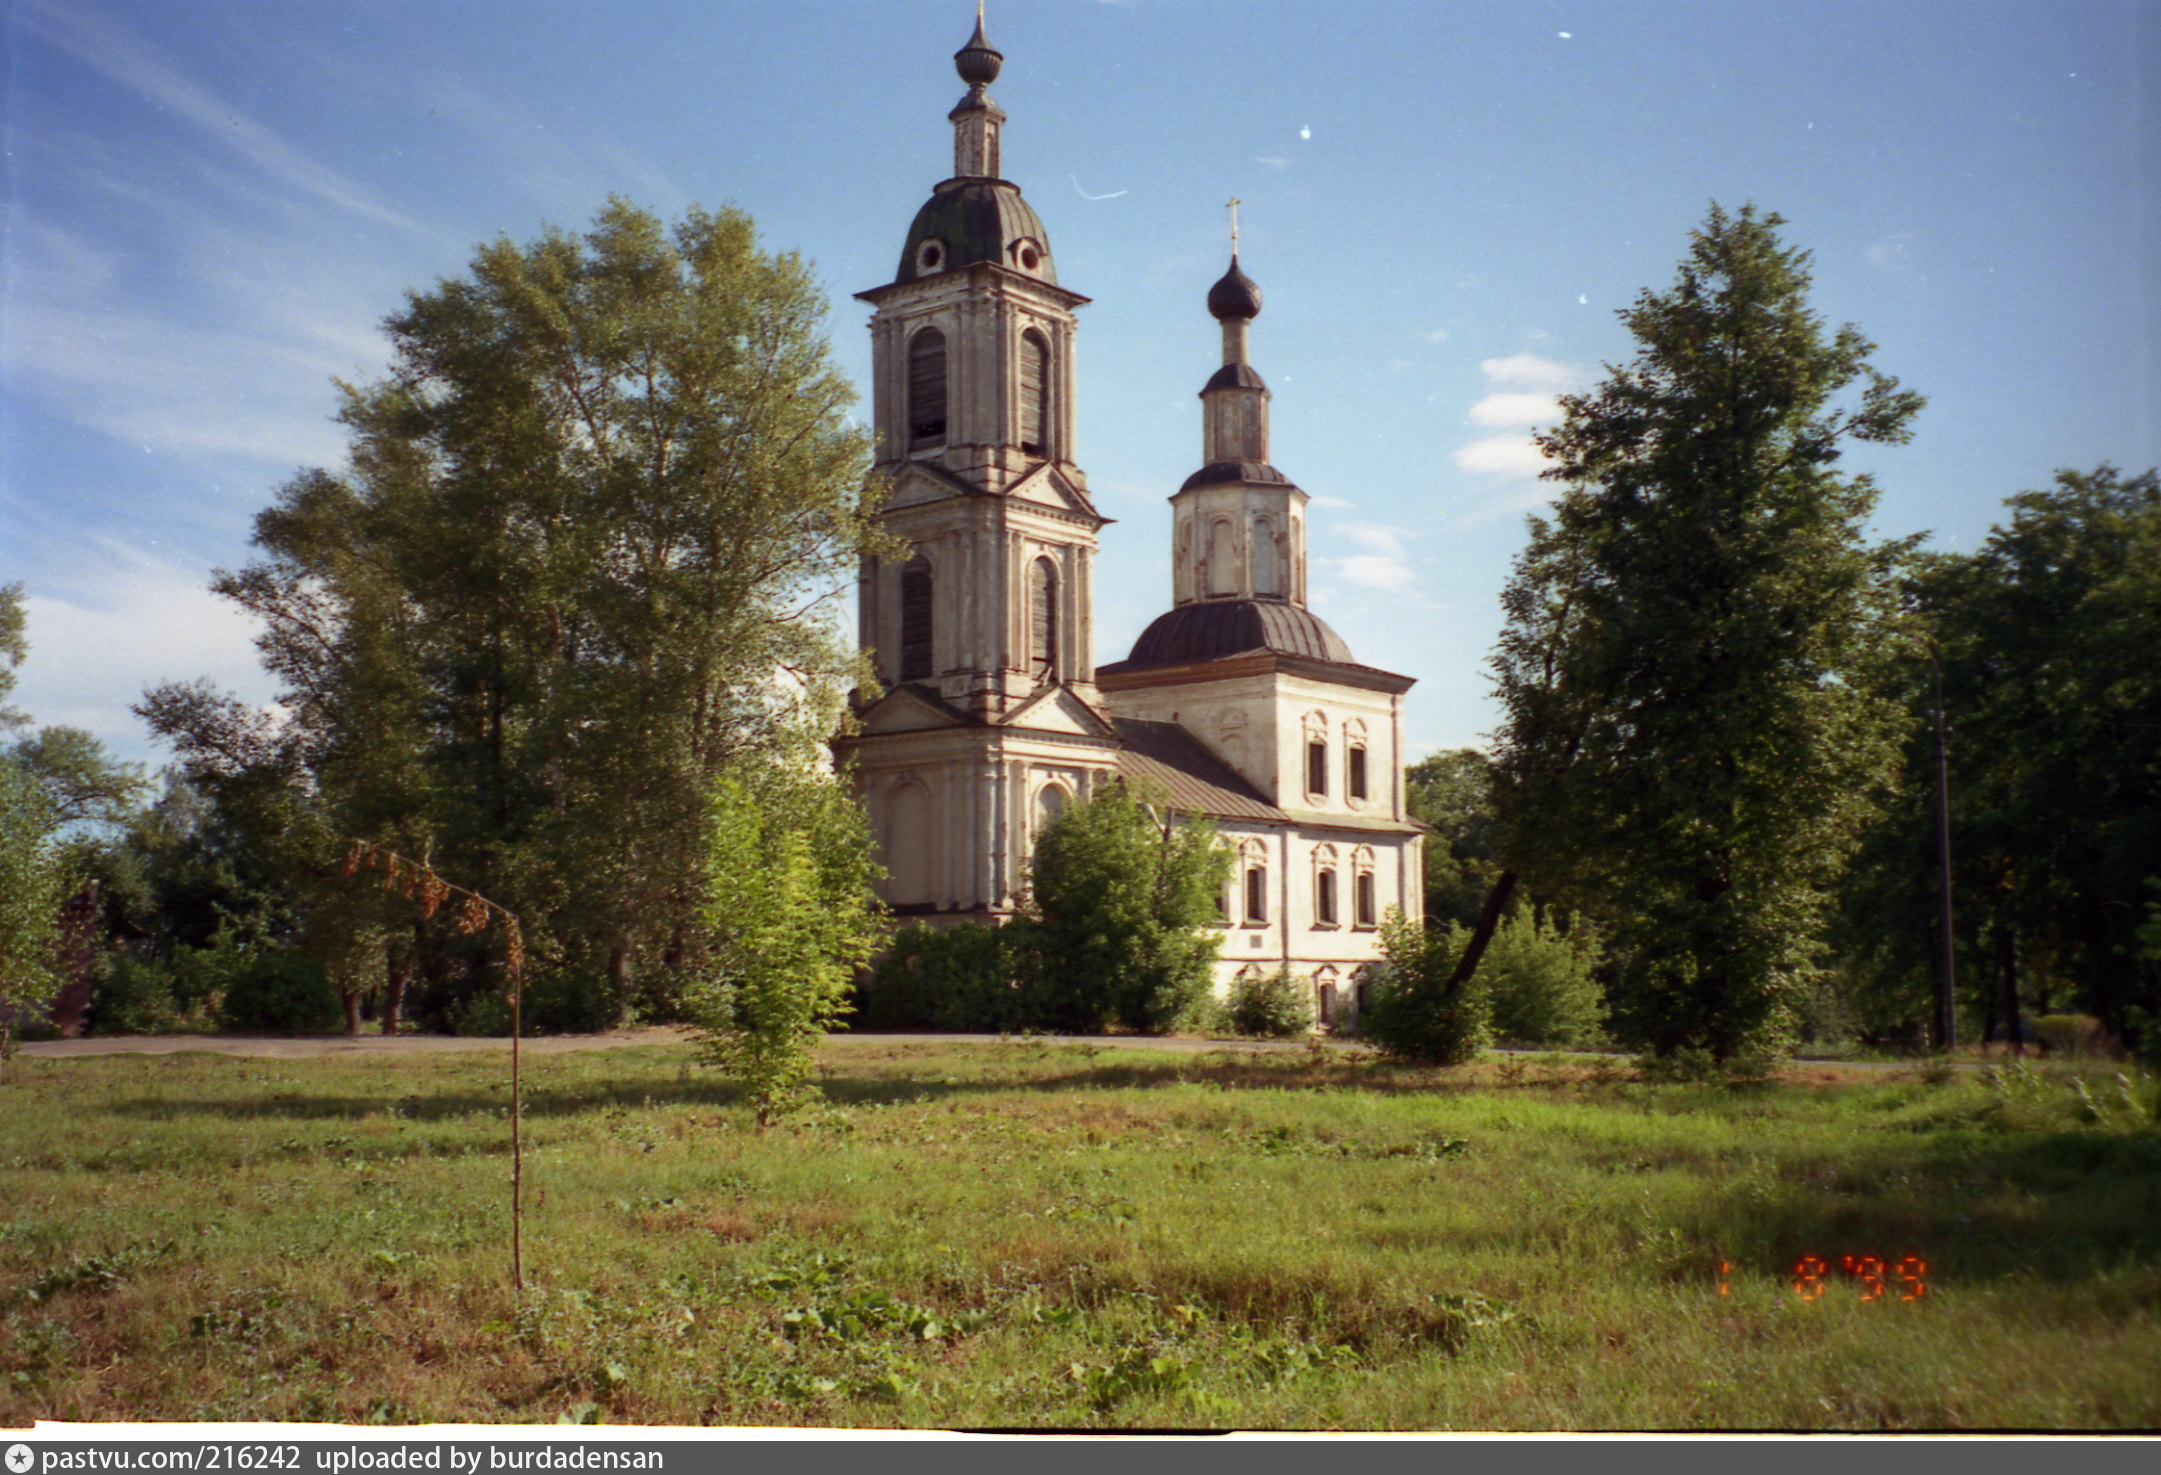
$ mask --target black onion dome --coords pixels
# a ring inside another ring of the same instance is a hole
[[[1240,388],[1266,390],[1265,382],[1255,369],[1244,363],[1222,365],[1211,377],[1202,390],[1202,394],[1225,388]]]
[[[1001,70],[1003,56],[988,44],[979,15],[975,30],[969,42],[954,57],[956,69],[961,79],[973,88],[984,87],[996,80]]]
[[[1207,464],[1189,476],[1181,486],[1181,492],[1204,486],[1232,484],[1258,484],[1294,486],[1288,477],[1268,463],[1245,461],[1226,461]]]
[[[1195,602],[1175,609],[1155,619],[1139,637],[1129,657],[1117,669],[1138,669],[1203,662],[1262,653],[1300,656],[1340,664],[1355,664],[1347,643],[1315,614],[1297,605],[1259,600]]]
[[[1259,314],[1263,302],[1258,285],[1242,272],[1234,255],[1227,273],[1209,289],[1207,306],[1210,313],[1219,320],[1238,318],[1250,320]]]
[[[986,261],[1016,266],[1008,250],[1023,240],[1033,243],[1039,261],[1029,270],[1035,276],[1054,285],[1057,281],[1044,226],[1013,184],[998,180],[958,179],[940,185],[912,222],[895,281],[904,282]],[[934,267],[922,261],[920,246],[933,238],[940,243],[939,259]]]

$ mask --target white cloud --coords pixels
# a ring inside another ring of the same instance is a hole
[[[1474,423],[1490,426],[1527,426],[1549,424],[1559,420],[1561,412],[1557,397],[1549,394],[1515,392],[1490,394],[1477,402],[1470,408],[1469,417]]]
[[[1272,156],[1256,156],[1253,161],[1258,164],[1271,169],[1281,170],[1288,167],[1290,161],[1287,157],[1270,155]]]
[[[1481,439],[1459,448],[1451,458],[1460,469],[1476,473],[1515,476],[1535,476],[1549,464],[1542,452],[1525,436],[1504,434]]]
[[[1569,389],[1576,380],[1576,371],[1566,364],[1529,354],[1519,354],[1507,357],[1482,360],[1480,369],[1492,383],[1526,389],[1559,392]]]
[[[1400,533],[1395,529],[1375,524],[1349,524],[1333,531],[1368,551],[1341,557],[1325,557],[1316,561],[1344,582],[1358,587],[1386,592],[1399,592],[1409,589],[1416,580]]]
[[[207,677],[253,701],[269,702],[274,682],[258,665],[252,642],[259,626],[252,616],[208,592],[208,576],[111,538],[99,538],[67,559],[65,567],[92,571],[54,592],[30,592],[24,600],[30,654],[19,670],[14,703],[41,725],[67,725],[91,730],[125,759],[151,756],[139,721],[128,709],[150,685]]]
[[[1423,334],[1424,341],[1435,344],[1449,342],[1450,334],[1448,329],[1436,329]]]
[[[1317,496],[1309,496],[1309,507],[1325,509],[1349,509],[1356,505],[1348,499],[1331,496]]]
[[[1892,274],[1904,274],[1916,268],[1916,236],[1910,232],[1899,232],[1878,239],[1864,248],[1863,259],[1872,270]]]

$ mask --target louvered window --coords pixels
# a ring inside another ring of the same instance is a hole
[[[1048,427],[1050,420],[1048,347],[1042,336],[1032,330],[1022,334],[1019,367],[1019,440],[1024,454],[1041,457],[1048,457]]]
[[[1057,677],[1057,573],[1050,559],[1040,557],[1031,564],[1030,587],[1030,637],[1028,670],[1036,680],[1047,682]]]
[[[908,356],[908,405],[909,447],[911,451],[941,446],[946,442],[948,386],[946,342],[941,332],[928,328],[910,340]]]
[[[901,579],[901,627],[899,680],[904,682],[928,679],[933,673],[933,574],[928,560],[919,554],[903,568]]]

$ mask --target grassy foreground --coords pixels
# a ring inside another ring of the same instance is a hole
[[[557,1054],[528,1063],[527,1296],[507,1288],[507,1091],[500,1054],[251,1061],[205,1054],[18,1061],[0,1096],[0,1423],[111,1419],[1033,1426],[1565,1429],[2161,1427],[2161,1152],[2150,1082],[2036,1076],[1840,1080],[1819,1069],[1752,1089],[1642,1085],[1614,1066],[1531,1061],[1425,1073],[1314,1055],[1180,1055],[1024,1044],[890,1046],[841,1038],[826,1047],[828,1108],[761,1136],[728,1089],[691,1065],[688,1046]],[[1806,1254],[1827,1262],[1814,1299],[1796,1295],[1793,1266]],[[1875,1283],[1839,1268],[1845,1255],[1884,1260]]]

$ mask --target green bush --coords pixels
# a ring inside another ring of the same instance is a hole
[[[1589,1046],[1602,1041],[1604,1012],[1603,993],[1593,973],[1601,958],[1598,943],[1589,926],[1579,922],[1566,933],[1548,924],[1534,912],[1523,911],[1502,921],[1479,968],[1491,1000],[1492,1028],[1497,1037],[1513,1044],[1542,1047]]]
[[[1385,960],[1360,1023],[1360,1035],[1390,1058],[1416,1064],[1455,1065],[1471,1061],[1485,1045],[1490,1027],[1490,1005],[1483,967],[1463,986],[1451,989],[1448,981],[1469,934],[1458,926],[1425,930],[1392,912],[1381,930]]]
[[[468,995],[451,1008],[446,1019],[451,1033],[460,1037],[481,1038],[507,1038],[513,1033],[513,1014],[511,1005],[506,995],[490,990],[481,990]]]
[[[522,1007],[524,1029],[527,1035],[548,1034],[597,1033],[615,1028],[622,1018],[622,1005],[615,984],[605,973],[566,967],[543,973],[527,982]]]
[[[183,1011],[177,1006],[171,970],[155,961],[115,952],[103,961],[92,995],[85,1033],[96,1035],[151,1034],[167,1032],[180,1022]]]
[[[2104,1055],[2116,1053],[2114,1042],[2100,1021],[2092,1016],[2077,1014],[2040,1015],[2030,1021],[2036,1036],[2049,1053],[2067,1055]]]
[[[860,994],[857,1018],[860,1027],[873,1030],[920,1029],[975,1033],[1024,1033],[1038,1027],[1035,990],[1031,987],[1033,955],[1025,922],[1002,928],[968,925],[943,929],[914,924],[896,935],[886,956]]]
[[[262,951],[247,960],[231,977],[219,1011],[227,1028],[250,1031],[305,1032],[339,1028],[345,1020],[340,1000],[320,964],[290,952]]]
[[[1234,981],[1222,1008],[1230,1029],[1243,1036],[1265,1038],[1291,1038],[1310,1032],[1314,1023],[1314,1009],[1309,990],[1284,967],[1270,974],[1244,976]]]

